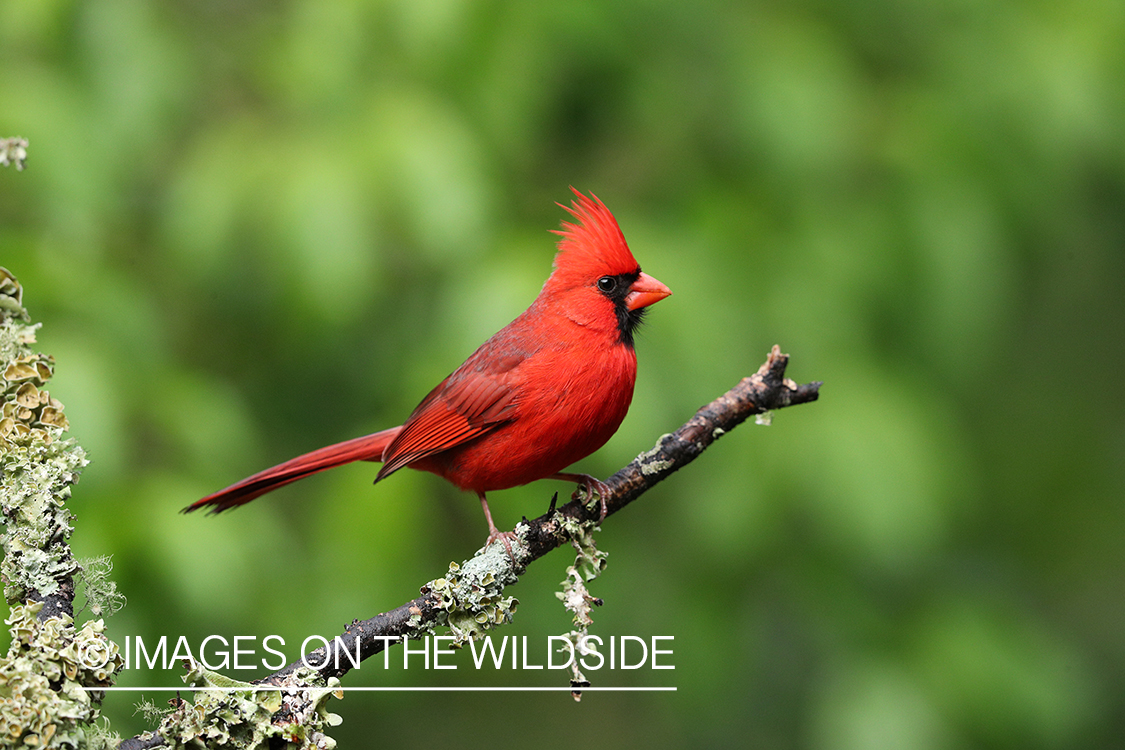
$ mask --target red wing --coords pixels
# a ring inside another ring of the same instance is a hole
[[[507,376],[522,357],[505,363],[502,371],[485,373],[463,367],[440,384],[423,400],[403,426],[401,431],[387,448],[383,456],[383,464],[376,481],[417,460],[451,448],[485,434],[513,418],[512,409],[515,403],[515,390]]]

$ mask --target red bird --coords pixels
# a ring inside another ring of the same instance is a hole
[[[665,285],[640,270],[613,215],[596,196],[588,197],[572,188],[577,198],[567,210],[579,223],[563,222],[553,271],[530,308],[493,336],[424,398],[403,425],[325,447],[258,473],[190,505],[185,513],[205,506],[216,512],[240,505],[281,486],[330,468],[360,460],[382,462],[376,482],[405,467],[432,472],[478,495],[490,530],[487,545],[500,538],[511,555],[510,532],[499,532],[491,517],[485,493],[548,478],[577,482],[600,494],[604,519],[607,485],[586,474],[563,473],[563,469],[599,449],[616,432],[627,412],[634,390],[636,363],[633,334],[647,307],[672,293]]]

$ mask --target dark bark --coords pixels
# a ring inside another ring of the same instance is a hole
[[[31,602],[42,602],[43,606],[37,616],[39,620],[44,621],[53,616],[64,615],[73,618],[73,602],[75,595],[75,586],[73,576],[68,574],[58,580],[58,587],[53,594],[44,596],[36,589],[28,590],[27,599]]]

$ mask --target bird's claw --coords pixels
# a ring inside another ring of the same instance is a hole
[[[586,476],[584,484],[587,496],[587,503],[591,499],[593,492],[597,493],[600,509],[598,524],[602,523],[607,515],[607,497],[610,491],[609,487],[606,483],[591,476]]]
[[[587,505],[596,491],[599,500],[600,508],[598,523],[603,522],[608,513],[607,498],[610,493],[610,488],[606,483],[592,476],[586,474],[558,473],[549,478],[577,483],[581,487],[585,489],[586,495],[585,501]],[[571,497],[577,498],[577,494]]]
[[[486,548],[498,540],[502,542],[514,567],[516,566],[516,561],[511,544],[511,540],[517,539],[517,534],[513,531],[502,532],[493,527],[490,532],[485,545]]]

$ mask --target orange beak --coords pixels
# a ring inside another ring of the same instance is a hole
[[[625,306],[630,310],[636,310],[652,304],[672,294],[671,290],[657,279],[642,272],[636,281],[631,285],[629,293],[625,297]]]

